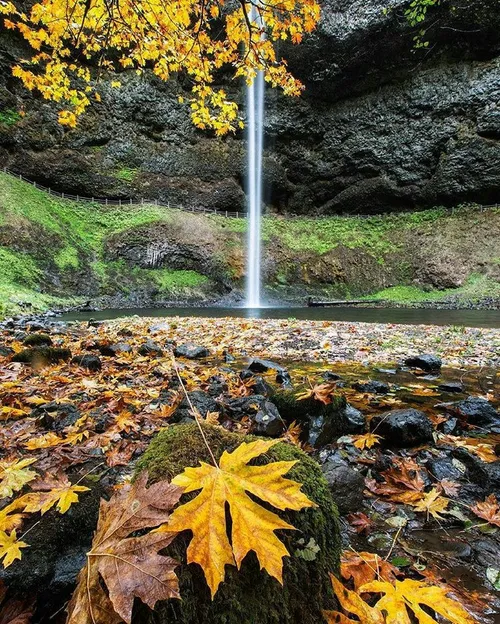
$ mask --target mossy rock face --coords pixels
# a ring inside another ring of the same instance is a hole
[[[298,512],[279,512],[280,516],[296,527],[297,531],[283,531],[277,532],[292,556],[284,559],[284,587],[264,571],[260,571],[257,559],[252,552],[245,559],[239,572],[233,566],[226,566],[226,578],[212,602],[201,568],[197,564],[186,565],[186,549],[189,542],[189,534],[177,538],[167,552],[182,563],[178,570],[182,600],[161,603],[153,614],[142,608],[138,609],[136,623],[145,624],[250,624],[316,624],[322,621],[321,610],[332,608],[334,601],[328,574],[339,570],[340,539],[337,509],[317,463],[296,447],[279,442],[265,454],[252,462],[260,465],[274,461],[299,460],[286,476],[303,484],[302,489],[319,507]],[[196,424],[173,426],[161,432],[152,442],[137,466],[137,472],[148,470],[151,481],[174,477],[188,466],[197,466],[200,461],[211,462]],[[257,438],[227,432],[219,428],[206,426],[204,430],[214,454],[218,459],[224,450],[232,451],[243,441],[251,441]]]

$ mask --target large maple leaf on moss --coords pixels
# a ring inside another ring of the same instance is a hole
[[[173,480],[173,484],[183,487],[186,493],[202,489],[194,499],[177,508],[171,516],[165,530],[172,531],[190,530],[194,533],[187,552],[189,563],[196,562],[202,567],[213,597],[225,576],[225,564],[235,564],[239,568],[246,555],[253,550],[256,554],[262,568],[282,583],[283,557],[290,554],[274,532],[279,529],[295,529],[291,525],[253,500],[250,494],[281,510],[288,509],[296,510],[316,506],[300,489],[301,484],[283,477],[297,461],[281,461],[259,466],[248,465],[249,461],[268,451],[277,441],[259,440],[251,443],[243,443],[232,452],[223,452],[218,467],[203,463],[197,468],[188,468]],[[226,523],[226,502],[229,506],[232,523],[230,543]]]
[[[170,557],[159,554],[176,536],[171,533],[150,532],[136,537],[137,532],[158,526],[168,521],[170,510],[178,501],[182,492],[180,488],[163,481],[146,488],[147,475],[143,474],[133,485],[125,485],[109,502],[101,501],[99,520],[87,563],[79,576],[77,587],[68,608],[68,624],[115,624],[124,621],[130,624],[134,599],[138,597],[152,608],[159,599],[179,598],[178,580],[174,571],[178,563]],[[103,580],[109,593],[105,593],[99,581],[100,576]]]

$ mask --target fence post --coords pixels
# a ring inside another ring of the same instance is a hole
[[[239,213],[237,210],[236,214],[236,218],[239,218]]]
[[[106,198],[105,200],[105,204],[107,207],[108,203],[108,198]]]
[[[65,199],[64,198],[64,192],[61,193],[61,198]]]
[[[120,197],[119,202],[119,207],[121,207],[122,206],[122,202]]]

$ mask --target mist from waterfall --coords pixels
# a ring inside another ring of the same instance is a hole
[[[264,74],[260,70],[251,84],[247,86],[247,116],[248,186],[247,190],[248,212],[247,280],[246,285],[246,308],[257,308],[261,306],[261,221],[262,199],[262,172],[263,150],[264,98]],[[253,21],[257,21],[258,17],[255,11],[252,16]]]

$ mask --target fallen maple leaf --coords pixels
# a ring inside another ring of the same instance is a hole
[[[368,605],[356,592],[351,591],[344,587],[340,581],[330,573],[332,585],[341,607],[344,611],[357,616],[359,620],[352,620],[347,616],[337,611],[323,611],[323,615],[329,624],[384,624],[385,620],[381,611]]]
[[[435,488],[430,491],[421,500],[411,503],[417,512],[426,512],[428,521],[430,514],[436,519],[443,519],[440,513],[445,513],[449,503],[449,499],[441,496],[439,491]]]
[[[346,580],[352,579],[356,591],[364,584],[376,579],[394,582],[401,573],[397,568],[378,555],[374,553],[365,552],[343,551],[341,558],[341,575]]]
[[[25,468],[38,460],[35,458],[28,458],[20,460],[8,460],[0,461],[0,499],[12,496],[14,492],[20,490],[28,483],[37,477],[37,473]]]
[[[376,609],[385,613],[385,624],[410,624],[411,620],[408,609],[410,609],[419,624],[433,624],[437,621],[421,608],[421,604],[428,607],[454,624],[477,624],[477,620],[470,615],[457,601],[447,597],[447,588],[430,586],[423,582],[406,579],[402,581],[397,581],[393,584],[385,581],[373,581],[364,585],[359,589],[360,593],[382,593],[383,595],[375,605]]]
[[[368,490],[379,495],[386,496],[395,502],[408,503],[412,503],[422,499],[424,496],[424,491],[425,484],[421,474],[421,468],[412,458],[402,458],[394,457],[393,462],[394,466],[390,469],[381,473],[385,477],[386,483],[378,483],[373,479],[365,479]]]
[[[59,471],[54,477],[47,475],[42,479],[35,481],[31,486],[34,492],[23,497],[26,501],[24,511],[28,513],[35,513],[39,511],[43,514],[55,505],[60,513],[63,514],[67,512],[72,504],[78,502],[78,493],[89,491],[88,487],[78,485],[72,485],[64,472]]]
[[[373,522],[367,515],[361,512],[357,512],[348,515],[347,519],[350,525],[355,528],[356,532],[359,534],[363,533],[368,534],[371,530]]]
[[[366,433],[368,434],[358,435],[352,436],[354,446],[360,450],[364,450],[365,448],[369,449],[373,447],[374,445],[379,444],[379,440],[384,439],[379,435],[371,433]]]
[[[34,613],[34,598],[26,599],[7,598],[6,600],[7,589],[4,584],[0,581],[0,624],[29,624]]]
[[[336,385],[335,381],[330,383],[325,383],[316,385],[310,390],[300,393],[296,395],[297,400],[302,400],[313,399],[321,402],[326,405],[332,403],[333,397],[336,389]]]
[[[472,506],[471,509],[477,516],[485,520],[489,523],[500,527],[500,505],[493,493],[486,498],[484,502],[479,502]]]
[[[243,443],[231,453],[224,451],[220,459],[219,468],[202,462],[196,469],[189,467],[171,482],[182,487],[186,493],[202,489],[197,496],[174,511],[165,530],[177,531],[190,530],[194,533],[187,552],[189,563],[196,562],[202,567],[213,597],[225,576],[225,564],[235,564],[239,569],[245,556],[252,550],[256,553],[261,567],[282,584],[283,557],[290,554],[274,532],[278,529],[294,529],[294,527],[250,498],[247,492],[263,500],[277,508],[299,510],[303,508],[316,506],[300,489],[302,485],[283,477],[297,461],[280,461],[261,466],[248,466],[249,461],[267,451],[279,441],[258,440],[250,443]],[[226,515],[226,504],[228,502],[232,521],[231,544],[227,538]]]
[[[3,531],[0,531],[0,559],[3,559],[2,563],[5,568],[9,567],[16,559],[21,559],[21,548],[27,547],[28,545],[22,541],[18,541],[17,537],[16,530],[12,530],[10,535]]]
[[[179,598],[178,581],[174,570],[178,563],[170,557],[158,554],[176,537],[172,532],[149,532],[139,537],[129,537],[134,533],[163,524],[168,521],[170,509],[178,502],[183,490],[163,480],[146,489],[147,474],[142,474],[133,485],[125,485],[108,503],[102,499],[97,529],[86,565],[79,575],[78,584],[68,608],[68,624],[112,624],[123,621],[130,624],[134,599],[138,597],[152,609],[158,600]],[[106,585],[109,599],[99,583],[99,574]]]

